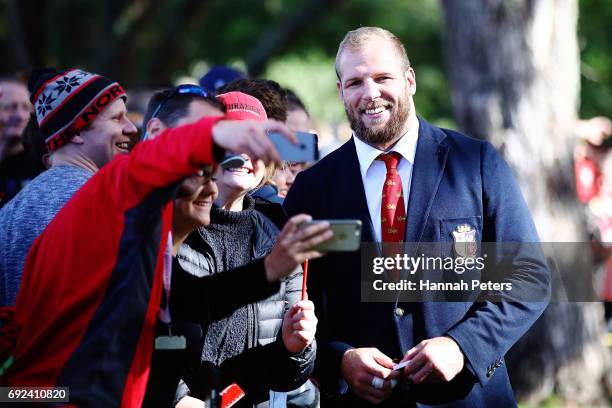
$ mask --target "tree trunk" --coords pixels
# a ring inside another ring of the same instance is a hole
[[[459,127],[470,135],[491,141],[499,150],[514,170],[533,215],[543,242],[588,242],[582,210],[575,197],[572,154],[574,142],[573,128],[577,113],[579,89],[579,55],[576,31],[578,13],[577,0],[442,0],[446,29],[446,57],[454,113]],[[608,363],[608,351],[602,346],[603,310],[601,303],[584,303],[554,301],[535,325],[515,346],[506,358],[517,398],[535,404],[556,391],[562,398],[585,404],[603,403],[607,394],[604,384]],[[591,291],[593,261],[574,245],[565,244],[561,253],[553,254],[558,271],[554,279],[572,283],[584,290]],[[553,298],[560,299],[562,290],[558,284],[553,286]]]

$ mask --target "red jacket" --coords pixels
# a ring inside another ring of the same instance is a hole
[[[70,402],[81,406],[141,406],[148,377],[156,318],[162,291],[163,258],[172,219],[172,198],[181,179],[195,173],[201,165],[213,163],[212,125],[220,118],[206,118],[195,124],[168,130],[154,140],[141,143],[128,155],[117,157],[92,177],[62,209],[35,242],[27,257],[16,305],[17,340],[13,353],[15,361],[5,379],[10,386],[69,386]]]

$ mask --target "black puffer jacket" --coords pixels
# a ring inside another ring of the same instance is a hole
[[[316,350],[315,342],[300,354],[291,355],[286,349],[282,341],[281,327],[284,313],[291,305],[300,300],[303,271],[299,268],[280,283],[279,290],[271,296],[252,305],[256,323],[247,337],[249,344],[243,353],[225,360],[216,374],[219,378],[219,387],[222,388],[232,382],[238,383],[245,391],[247,395],[239,406],[247,406],[260,403],[257,407],[266,407],[270,390],[285,392],[298,387],[306,381],[312,372]],[[216,270],[212,249],[200,233],[196,232],[189,236],[177,254],[178,263],[182,269],[194,276],[203,277]],[[254,234],[252,241],[252,252],[254,259],[262,258],[271,251],[280,229],[259,211],[253,211],[251,218]],[[193,397],[204,398],[208,390],[199,386],[209,380],[211,367],[206,365],[201,370],[192,370],[185,380]],[[216,293],[204,298],[209,300],[208,305],[202,312],[201,324],[226,317],[235,308],[231,307],[220,307],[214,298],[222,295]],[[241,289],[223,296],[243,296],[242,282],[235,282]],[[254,261],[249,267],[261,269],[264,263],[260,261]],[[186,393],[184,388],[180,394]],[[236,303],[242,303],[237,298]],[[269,212],[268,206],[264,211]]]

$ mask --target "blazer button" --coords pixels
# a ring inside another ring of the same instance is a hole
[[[395,315],[399,317],[402,317],[404,314],[404,310],[401,308],[399,307],[395,309]]]

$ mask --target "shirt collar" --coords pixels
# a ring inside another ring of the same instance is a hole
[[[414,123],[416,124],[407,131],[389,151],[394,151],[398,153],[411,164],[414,164],[418,136],[419,126],[418,119],[415,118]],[[355,144],[357,155],[359,162],[361,174],[363,178],[374,161],[383,151],[369,145],[353,135],[353,139]]]

